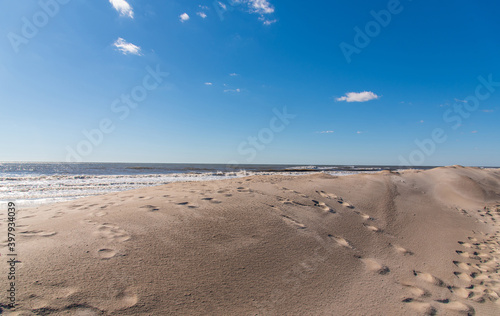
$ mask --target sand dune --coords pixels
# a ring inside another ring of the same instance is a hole
[[[386,172],[340,177],[318,174],[298,177],[262,176],[211,182],[178,183],[84,199],[32,209],[19,210],[18,219],[19,252],[17,306],[10,310],[4,298],[0,298],[4,312],[11,315],[436,315],[500,315],[500,170],[452,166],[423,171]],[[2,239],[0,252],[5,254],[7,241]],[[7,265],[3,263],[1,274],[7,276]]]

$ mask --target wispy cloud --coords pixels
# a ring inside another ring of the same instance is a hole
[[[113,44],[116,48],[119,51],[125,55],[131,54],[136,55],[142,55],[140,47],[128,42],[122,38],[120,36]]]
[[[241,89],[237,88],[238,89],[227,89],[223,91],[226,93],[237,93],[241,92]]]
[[[269,15],[275,12],[275,9],[268,0],[231,0],[231,5],[246,5],[248,8],[247,12],[251,13],[260,14],[259,20],[265,25],[270,25],[278,21],[275,19],[269,19],[264,16]],[[220,1],[218,1],[219,6],[225,11],[228,10],[226,4]]]
[[[119,12],[121,16],[127,16],[130,18],[134,18],[134,13],[132,8],[127,1],[123,0],[109,0],[110,4],[111,3],[115,10]]]
[[[236,73],[230,73],[229,76],[235,77],[233,76],[238,76],[238,74]]]
[[[212,86],[214,84],[210,82],[205,82],[204,84],[208,86]]]
[[[179,16],[181,22],[184,22],[189,20],[190,18],[188,14],[186,13],[184,13]]]
[[[355,132],[358,134],[362,134],[364,132],[360,131]]]
[[[422,123],[420,124],[424,123],[424,120],[420,120],[419,123]]]
[[[336,99],[337,101],[356,102],[364,102],[372,100],[377,99],[380,97],[374,93],[370,91],[364,91],[359,93],[355,92],[349,92],[344,96],[340,97]]]
[[[485,109],[483,110],[480,111],[487,113],[491,113],[495,111],[494,110],[488,109]]]
[[[196,14],[202,18],[205,19],[207,16],[207,14],[203,12],[197,12]]]
[[[476,130],[472,131],[470,132],[472,133],[478,133],[478,131]]]
[[[266,0],[242,0],[246,2],[247,2],[254,12],[261,14],[270,14],[274,12],[274,7]]]
[[[325,134],[334,133],[334,131],[319,131],[321,132],[316,132],[318,133]]]
[[[277,21],[276,19],[270,20],[263,19],[263,24],[266,25],[270,25],[276,23]]]
[[[220,7],[224,10],[227,10],[227,6],[223,3],[219,1],[218,3]]]
[[[462,100],[455,98],[455,100],[454,98],[455,102],[466,103],[468,102],[466,100]]]

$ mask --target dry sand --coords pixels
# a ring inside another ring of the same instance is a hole
[[[427,315],[500,315],[500,235],[500,171],[455,166],[424,171],[384,172],[341,177],[318,174],[298,177],[260,176],[221,181],[178,183],[84,199],[19,211],[17,232],[19,257],[17,291],[18,307],[7,310],[5,294],[0,299],[5,313],[11,315]],[[1,265],[2,278],[7,275],[7,263]],[[4,239],[0,251],[6,253]],[[1,222],[3,232],[7,223]]]

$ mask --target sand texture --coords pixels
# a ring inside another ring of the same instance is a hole
[[[161,186],[88,198],[19,211],[17,222],[18,273],[17,304],[15,309],[6,308],[6,294],[0,297],[4,314],[11,315],[500,315],[500,227],[500,170],[452,166],[423,171],[384,172],[341,177],[319,174],[293,177],[279,176],[258,176],[222,181],[174,183]],[[2,254],[1,275],[6,277],[8,267]],[[6,241],[2,236],[0,252],[6,254]],[[6,232],[6,223],[2,220],[1,230]]]

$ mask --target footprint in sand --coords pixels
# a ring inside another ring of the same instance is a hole
[[[363,226],[370,230],[374,232],[381,232],[381,228],[380,230],[379,228],[372,225],[363,224]]]
[[[97,217],[102,217],[108,214],[106,213],[108,212],[102,211],[98,212],[92,214]]]
[[[286,205],[291,205],[306,206],[308,206],[304,204],[296,201],[294,201],[280,196],[276,196],[277,200]]]
[[[435,315],[436,313],[436,309],[430,303],[426,302],[417,301],[412,298],[405,298],[407,299],[403,299],[403,302],[408,304],[408,306],[419,313],[421,315]]]
[[[122,310],[130,308],[136,305],[139,300],[138,296],[133,288],[124,288],[126,289],[117,290],[106,294],[103,300],[99,303],[98,308],[110,312]]]
[[[336,198],[338,203],[347,208],[353,209],[355,207],[353,206],[349,203],[345,201],[340,197],[339,197],[337,198]]]
[[[460,241],[457,242],[464,247],[469,248],[473,248],[473,245],[472,244]]]
[[[247,193],[252,192],[252,190],[248,188],[242,187],[238,187],[237,190],[238,192],[243,193]]]
[[[430,294],[427,290],[423,289],[411,284],[407,283],[403,283],[400,285],[403,285],[407,291],[409,291],[412,295],[413,296],[418,298],[425,297],[429,297],[430,295]]]
[[[285,190],[283,191],[293,193],[305,198],[308,198],[308,196],[297,191],[283,187],[282,186],[282,190]]]
[[[471,297],[474,295],[473,291],[463,287],[452,287],[451,290],[452,293],[461,298],[466,299]]]
[[[55,213],[51,218],[59,218],[63,216],[64,214],[65,216],[65,212],[59,211]]]
[[[354,208],[354,206],[346,202],[342,203],[343,206],[347,208],[352,209]]]
[[[418,278],[430,284],[432,284],[441,287],[446,287],[447,285],[440,279],[428,273],[424,272],[417,271],[413,270],[413,274]]]
[[[468,274],[461,272],[454,272],[454,275],[458,277],[459,279],[464,281],[467,282],[471,282],[472,280],[472,276],[471,278]]]
[[[328,237],[332,238],[333,239],[337,242],[337,244],[343,247],[350,248],[348,249],[353,249],[352,245],[345,239],[342,237],[337,237],[329,234]]]
[[[295,220],[288,216],[284,215],[282,215],[283,220],[288,224],[289,224],[297,228],[301,229],[305,229],[306,227],[305,225]]]
[[[140,207],[142,209],[147,209],[149,211],[153,212],[161,210],[156,206],[150,205],[145,205]]]
[[[207,198],[203,198],[200,200],[209,201],[211,203],[218,204],[223,202],[220,201],[210,197],[205,197]]]
[[[374,272],[379,274],[384,275],[390,272],[390,270],[387,266],[380,264],[377,260],[369,258],[365,259],[361,259],[361,260],[369,271]]]
[[[97,235],[101,237],[109,240],[112,241],[124,242],[130,239],[132,237],[126,231],[115,225],[107,223],[106,223],[99,225],[97,229]]]
[[[314,203],[314,206],[321,208],[323,211],[331,213],[337,213],[334,210],[327,206],[324,202],[321,202],[314,200],[311,201]]]
[[[332,199],[336,199],[337,197],[337,195],[324,192],[325,191],[316,191],[316,193],[317,193],[321,196],[325,198]]]
[[[104,249],[99,249],[97,253],[100,259],[105,260],[109,259],[113,257],[117,254],[115,250],[111,249],[103,248]]]
[[[467,252],[459,250],[456,250],[456,253],[463,257],[468,258],[475,259],[474,256],[470,256],[472,255]],[[479,259],[478,256],[477,259]]]
[[[470,264],[468,264],[463,262],[457,261],[453,261],[454,264],[459,268],[463,270],[467,270],[466,271],[470,270]]]
[[[20,234],[21,236],[28,237],[49,237],[53,236],[57,234],[57,232],[49,231],[35,230],[31,230],[33,231],[21,231]]]
[[[353,211],[360,216],[365,220],[373,220],[375,219],[371,217],[367,214],[363,213],[359,211]]]
[[[397,252],[401,254],[406,256],[407,255],[413,255],[413,252],[407,249],[397,245],[390,244],[394,249]]]
[[[471,278],[477,281],[485,281],[490,280],[490,275],[486,274],[487,273],[478,272],[474,272],[470,274],[470,276]]]
[[[187,206],[189,208],[196,208],[199,206],[189,205],[189,202],[175,202],[176,205],[183,206]]]
[[[466,315],[472,315],[476,314],[474,308],[466,304],[462,303],[458,301],[451,301],[447,299],[440,301],[436,301],[439,303],[443,306],[443,308],[448,310],[451,311],[457,312]]]

